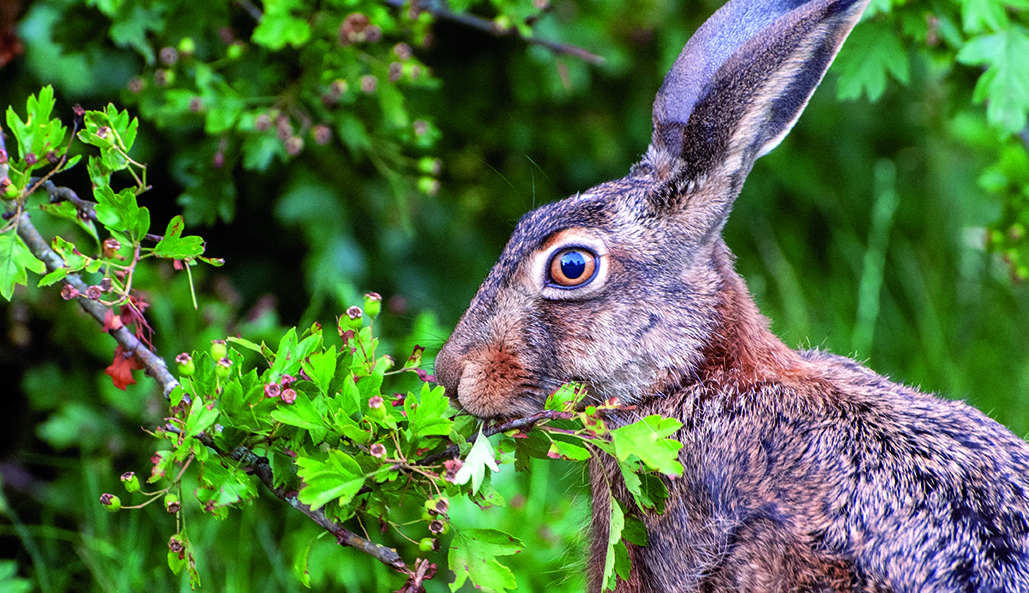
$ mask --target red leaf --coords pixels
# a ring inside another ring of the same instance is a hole
[[[131,371],[144,369],[143,364],[133,355],[124,351],[123,347],[119,344],[116,349],[113,361],[111,365],[105,369],[105,373],[111,377],[115,386],[121,390],[125,390],[127,386],[136,383]]]
[[[121,328],[123,326],[122,321],[120,316],[115,316],[114,312],[110,309],[106,310],[102,331],[107,332]]]

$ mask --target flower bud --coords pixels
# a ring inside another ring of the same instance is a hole
[[[281,385],[276,382],[271,382],[264,385],[264,392],[265,396],[269,398],[273,398],[280,397],[281,393]]]
[[[179,58],[179,53],[177,49],[170,46],[166,46],[159,51],[159,60],[166,66],[172,66],[176,64]]]
[[[284,403],[289,404],[293,404],[296,400],[297,396],[297,392],[291,388],[287,388],[281,391],[281,398]]]

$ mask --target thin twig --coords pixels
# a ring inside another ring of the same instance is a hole
[[[452,12],[444,2],[438,1],[418,2],[416,8],[430,14],[436,19],[447,20],[501,37],[506,36],[516,36],[528,43],[541,46],[556,54],[573,56],[592,64],[599,65],[605,62],[604,58],[578,46],[548,40],[535,37],[524,37],[514,28],[506,30],[499,27],[491,20],[469,14]],[[385,4],[389,5],[395,8],[405,8],[409,0],[383,0]]]
[[[211,437],[201,433],[197,438],[203,444],[224,456],[239,462],[249,469],[275,496],[307,516],[320,526],[335,535],[339,544],[354,547],[371,556],[396,571],[413,576],[414,574],[395,550],[375,543],[354,533],[327,516],[323,509],[314,509],[300,501],[296,491],[286,491],[282,486],[275,486],[272,470],[268,459],[255,453],[247,447],[238,447],[230,453],[224,453],[216,445]],[[179,432],[177,427],[167,427],[170,431]]]
[[[96,203],[78,197],[75,191],[69,188],[56,186],[51,180],[45,180],[41,185],[42,189],[47,193],[49,199],[49,203],[54,204],[64,201],[70,201],[75,207],[81,219],[97,222],[95,211]]]
[[[522,418],[518,418],[497,424],[488,425],[481,433],[485,438],[507,431],[529,429],[544,421],[555,420],[569,420],[575,415],[570,412],[546,410]],[[442,451],[419,460],[414,465],[431,465],[441,460],[456,458],[460,453],[459,445],[454,444]],[[478,437],[478,433],[469,438],[467,442],[474,442]]]

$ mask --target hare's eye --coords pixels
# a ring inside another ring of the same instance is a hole
[[[559,287],[574,288],[585,284],[592,280],[597,269],[597,256],[587,249],[575,247],[562,250],[553,256],[549,268],[550,281]]]

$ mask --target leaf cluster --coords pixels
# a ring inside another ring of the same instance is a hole
[[[676,460],[679,443],[668,439],[682,424],[654,416],[609,431],[602,417],[618,410],[617,401],[576,411],[585,392],[580,386],[563,386],[548,400],[548,409],[529,422],[519,423],[499,442],[500,456],[488,436],[509,426],[484,427],[451,407],[441,387],[420,380],[418,389],[390,395],[383,384],[397,374],[418,372],[420,348],[396,370],[392,358],[380,354],[372,323],[363,326],[359,308],[340,318],[337,334],[343,344],[329,344],[318,324],[300,334],[290,329],[275,348],[237,337],[212,347],[213,351],[179,356],[181,383],[171,394],[167,426],[155,433],[171,447],[156,454],[149,481],[166,485],[162,492],[176,489],[190,463],[197,471],[196,499],[205,512],[222,519],[230,508],[243,505],[259,496],[258,481],[326,527],[342,542],[357,546],[351,536],[374,524],[412,542],[423,539],[430,550],[440,545],[434,541],[450,530],[449,498],[467,497],[482,508],[506,504],[490,482],[503,463],[524,471],[530,458],[587,460],[598,455],[612,455],[638,508],[661,512],[668,491],[658,474],[681,475],[682,467]],[[504,591],[516,588],[515,575],[497,559],[524,549],[519,539],[495,529],[458,529],[450,544],[448,567],[455,577],[453,591],[469,580],[483,590]],[[612,505],[622,526],[613,532],[608,576],[611,586],[629,571],[625,542],[645,544],[643,525],[620,504]],[[405,563],[378,543],[363,543],[366,552],[408,576],[408,586],[417,589],[415,569],[429,560]],[[175,536],[186,550],[173,558],[172,569],[179,570],[193,551],[184,527]],[[408,522],[404,508],[424,508],[421,521]]]

